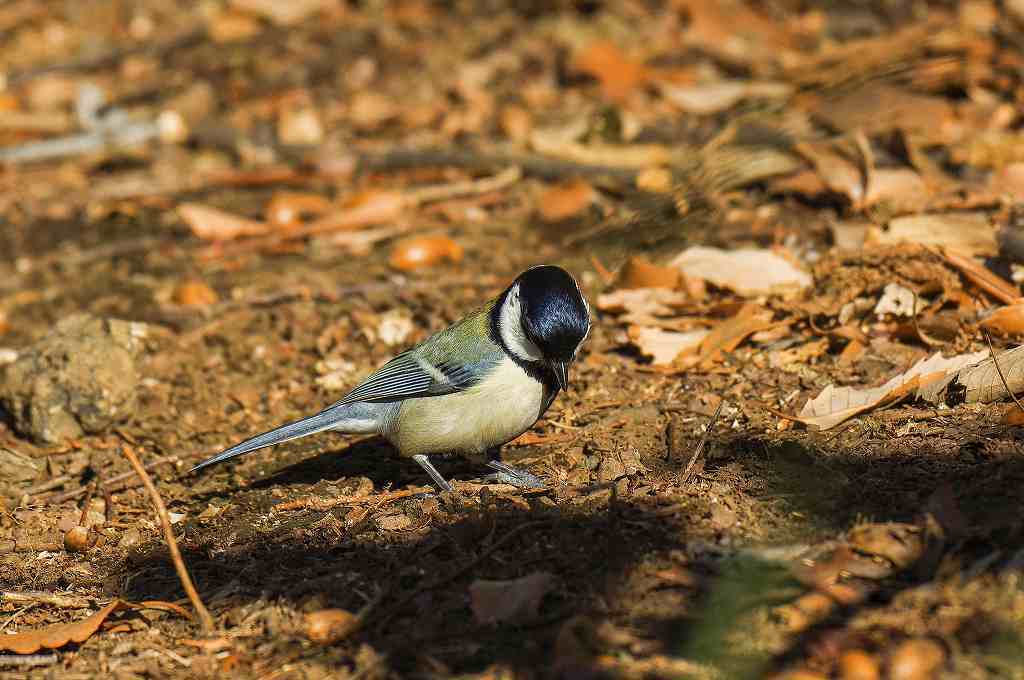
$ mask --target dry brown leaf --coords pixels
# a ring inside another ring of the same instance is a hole
[[[809,97],[802,100],[814,115],[826,121],[830,127],[839,130],[861,130],[868,136],[879,136],[895,130],[900,130],[915,137],[923,144],[949,144],[958,140],[963,136],[963,131],[950,100],[940,97],[915,93],[880,81],[876,81],[861,87],[852,89],[840,94],[819,98]]]
[[[981,362],[987,355],[986,351],[945,358],[939,353],[918,362],[907,371],[892,378],[880,387],[861,389],[829,385],[815,398],[808,400],[795,420],[804,424],[824,430],[834,427],[851,418],[879,407],[895,404],[905,399],[917,396],[920,390],[955,374],[964,367]]]
[[[970,257],[945,249],[935,249],[946,261],[984,292],[1003,304],[1016,304],[1021,298],[1020,290],[1014,285],[998,276],[982,264]]]
[[[178,206],[177,211],[179,215],[197,237],[207,240],[216,241],[223,241],[235,239],[241,236],[251,236],[267,234],[270,230],[270,226],[262,222],[226,212],[216,208],[196,203],[185,203]]]
[[[43,628],[30,630],[9,635],[0,635],[0,649],[18,654],[31,654],[43,649],[57,649],[71,642],[80,643],[93,636],[110,614],[125,605],[119,600],[115,599],[99,611],[84,619],[75,622],[54,624]]]
[[[320,11],[337,5],[333,0],[288,0],[288,2],[281,2],[277,0],[231,0],[231,6],[261,16],[276,24],[284,26],[292,26]]]
[[[981,328],[1002,336],[1011,336],[1024,335],[1024,302],[998,308],[980,322]]]
[[[672,151],[665,146],[654,144],[603,144],[597,143],[585,144],[566,138],[561,132],[537,129],[530,134],[530,146],[537,152],[543,155],[564,159],[586,165],[592,165],[643,169],[654,166],[663,166],[672,163]]]
[[[594,41],[581,51],[572,62],[574,70],[592,76],[600,82],[602,94],[607,98],[614,101],[622,101],[644,83],[646,72],[644,65],[627,57],[618,46],[610,41]]]
[[[968,403],[990,403],[1010,398],[1003,383],[1004,377],[1014,395],[1024,392],[1024,346],[1019,346],[999,354],[994,362],[987,351],[978,353],[986,358],[975,365],[969,365],[959,370],[950,382],[957,386],[957,391],[963,391],[963,402]],[[931,402],[945,397],[945,392],[925,395]]]
[[[900,217],[890,220],[886,230],[877,234],[874,239],[880,244],[889,245],[900,243],[912,243],[950,248],[960,253],[968,255],[988,256],[995,255],[998,251],[996,231],[986,214],[982,212],[927,214]]]
[[[863,206],[865,198],[865,178],[861,169],[852,161],[840,154],[828,143],[819,143],[801,142],[793,147],[810,162],[811,162],[821,179],[829,189],[848,198],[855,209],[859,209]]]
[[[268,223],[280,228],[287,228],[300,224],[305,217],[321,215],[331,209],[331,202],[326,198],[318,194],[282,191],[274,194],[265,209],[265,218]]]
[[[714,114],[729,109],[744,99],[784,99],[792,94],[792,86],[786,83],[767,81],[722,80],[714,82],[694,85],[675,85],[668,83],[659,83],[661,94],[666,100],[685,112],[700,115]]]
[[[1007,197],[1011,200],[1018,202],[1024,201],[1024,162],[1014,162],[992,173],[989,179],[988,190],[995,194]]]
[[[549,223],[556,222],[576,216],[586,210],[594,201],[597,195],[593,187],[583,179],[577,178],[549,188],[541,195],[538,204],[538,210],[542,220]]]
[[[680,271],[675,268],[656,265],[639,256],[634,256],[625,264],[619,274],[620,287],[626,289],[649,288],[663,288],[672,290],[679,286],[681,275]]]
[[[696,349],[696,355],[679,357],[675,363],[683,369],[720,360],[722,353],[733,351],[749,336],[759,331],[774,327],[781,322],[772,322],[770,311],[753,304],[744,304],[736,315],[718,324],[707,334]],[[786,321],[780,323],[787,324],[792,322]]]
[[[390,266],[401,271],[411,271],[419,268],[433,265],[445,259],[451,262],[460,262],[463,256],[463,248],[448,236],[421,236],[407,239],[396,244],[392,251],[389,261]]]
[[[652,358],[652,365],[671,365],[681,353],[695,351],[708,334],[708,330],[704,329],[685,332],[668,331],[657,328],[638,326],[630,326],[628,330],[629,339],[639,350],[643,356]]]
[[[931,193],[922,178],[915,171],[905,168],[875,168],[869,175],[866,194],[864,198],[864,206],[870,206],[885,202],[890,209],[899,212],[915,212],[923,208],[931,197]]]
[[[543,598],[552,588],[555,578],[547,572],[535,572],[524,577],[503,581],[476,580],[469,586],[471,606],[475,620],[481,624],[494,624],[509,621],[528,621],[536,618],[539,607]]]
[[[794,38],[784,24],[778,23],[756,12],[745,3],[729,0],[675,0],[675,5],[686,11],[689,17],[689,24],[683,38],[687,44],[697,46],[727,60],[760,65],[775,62],[788,56],[794,48]]]
[[[631,323],[643,326],[654,325],[652,321],[660,317],[668,317],[677,315],[678,310],[686,306],[689,300],[686,293],[659,288],[642,288],[638,289],[623,289],[599,295],[597,302],[598,309],[621,316],[620,320],[624,323]]]
[[[741,295],[751,297],[760,295],[791,293],[810,286],[814,282],[808,273],[797,268],[785,258],[769,250],[745,249],[729,251],[701,246],[696,246],[688,249],[672,260],[669,264],[680,269],[686,276],[699,278],[721,288],[727,288]]]
[[[382,190],[367,190],[353,195],[343,202],[341,209],[324,215],[302,227],[300,231],[304,235],[311,235],[329,232],[361,228],[391,222],[401,217],[411,206],[415,205],[415,200],[398,191]]]

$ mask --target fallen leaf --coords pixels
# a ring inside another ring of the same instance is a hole
[[[547,189],[540,197],[538,204],[538,210],[541,217],[545,222],[553,223],[573,217],[585,211],[594,201],[597,195],[593,187],[585,180],[577,178]]]
[[[401,271],[411,271],[422,267],[431,266],[445,259],[451,262],[458,262],[462,260],[463,248],[448,236],[422,236],[411,238],[401,241],[394,246],[389,261],[390,266]]]
[[[683,352],[696,350],[710,331],[703,329],[686,332],[667,331],[657,328],[638,326],[629,326],[627,333],[630,340],[639,350],[643,356],[652,358],[652,365],[669,365]]]
[[[844,680],[879,680],[881,677],[880,663],[874,656],[861,649],[845,650],[839,658],[838,663],[839,679]]]
[[[892,210],[899,212],[915,212],[923,208],[931,197],[931,193],[920,175],[911,169],[903,168],[874,168],[869,175],[863,203],[865,207],[884,203]]]
[[[511,621],[523,622],[535,619],[542,600],[553,586],[554,578],[551,574],[544,572],[536,572],[517,579],[501,581],[477,580],[469,586],[471,610],[477,623],[488,625]]]
[[[283,146],[317,146],[324,140],[325,131],[319,113],[315,107],[309,104],[304,104],[299,106],[290,106],[283,109],[278,116],[277,125],[277,139]],[[277,3],[285,6],[289,3]]]
[[[683,368],[690,368],[702,364],[706,365],[722,358],[722,354],[735,350],[746,338],[755,333],[775,326],[779,323],[787,324],[791,321],[777,322],[771,321],[771,312],[754,304],[745,304],[735,315],[713,327],[696,348],[695,355],[681,357],[674,363]]]
[[[810,274],[797,268],[785,258],[769,250],[745,249],[729,251],[696,245],[686,250],[670,262],[670,266],[678,267],[685,275],[702,279],[718,287],[730,289],[743,296],[751,297],[760,295],[790,293],[810,286],[814,282]]]
[[[811,162],[820,178],[829,189],[848,198],[855,209],[859,209],[863,206],[865,197],[865,178],[861,168],[851,160],[840,154],[828,143],[819,143],[803,142],[795,145],[795,149],[809,161]]]
[[[94,635],[102,624],[111,613],[125,605],[119,600],[115,599],[99,611],[84,619],[75,622],[54,624],[49,626],[8,635],[0,635],[0,649],[18,654],[32,654],[41,649],[57,649],[71,642],[80,643]]]
[[[621,322],[644,326],[655,325],[656,318],[673,316],[690,301],[686,293],[660,288],[642,288],[640,289],[623,289],[599,295],[597,302],[598,309],[605,312],[621,315]]]
[[[610,100],[622,101],[644,83],[646,71],[644,65],[628,58],[618,46],[608,41],[594,41],[578,53],[573,62],[573,69],[596,78],[600,82],[602,94]]]
[[[332,0],[290,0],[284,3],[277,0],[231,0],[231,5],[238,9],[250,12],[263,17],[278,25],[285,26],[292,26],[308,18],[319,11],[329,8],[335,4]]]
[[[222,241],[235,239],[241,236],[263,235],[271,231],[268,224],[247,218],[205,205],[194,203],[185,203],[178,206],[177,210],[178,214],[196,236],[202,239],[214,241]]]
[[[286,228],[293,226],[301,222],[305,217],[321,215],[331,209],[331,201],[318,194],[282,191],[274,194],[265,209],[265,218],[268,223],[277,227]]]
[[[619,274],[620,287],[625,289],[648,288],[657,288],[674,289],[678,287],[681,277],[680,271],[676,268],[660,266],[653,264],[641,256],[634,256],[626,262]]]
[[[986,351],[945,358],[939,353],[918,362],[907,371],[892,378],[880,387],[864,389],[829,385],[815,398],[809,399],[795,419],[800,422],[823,430],[832,428],[853,417],[882,406],[891,405],[908,398],[916,396],[921,388],[955,374],[964,367],[976,364],[988,356]]]
[[[787,83],[768,81],[722,80],[714,82],[692,85],[674,85],[667,83],[660,83],[659,88],[663,97],[684,112],[700,115],[714,114],[728,109],[745,99],[784,99],[792,93],[792,86]]]
[[[998,276],[973,258],[945,249],[936,249],[945,261],[960,271],[967,279],[996,300],[1005,304],[1015,304],[1021,300],[1020,290],[1014,285]]]
[[[982,212],[968,213],[923,214],[895,218],[889,221],[887,230],[877,234],[876,241],[881,244],[890,245],[901,243],[914,243],[933,246],[946,247],[966,255],[991,256],[999,252],[996,231],[986,214]]]
[[[979,323],[980,327],[996,334],[1004,336],[1024,335],[1024,302],[997,308]]]
[[[342,204],[340,209],[326,214],[302,227],[299,232],[304,235],[311,235],[337,231],[357,229],[394,221],[400,218],[416,201],[398,191],[380,190],[367,190],[348,197]]]

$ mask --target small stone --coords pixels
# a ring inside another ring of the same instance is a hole
[[[908,640],[900,644],[893,653],[890,659],[889,670],[889,677],[893,680],[927,680],[936,676],[939,669],[945,661],[945,649],[938,643],[928,638],[918,638]]]
[[[854,649],[845,651],[840,657],[838,665],[840,680],[877,680],[880,676],[879,664],[875,657],[863,650]]]
[[[87,550],[91,547],[93,540],[92,536],[87,528],[83,526],[76,526],[64,534],[64,543],[65,549],[69,552],[83,552]]]
[[[145,324],[75,314],[59,321],[54,329],[37,343],[24,350],[16,361],[4,367],[0,380],[0,403],[9,414],[17,431],[40,443],[55,444],[90,433],[100,432],[129,416],[135,410],[137,386],[139,381],[136,358],[143,348],[141,340],[148,334]]]
[[[315,643],[326,645],[335,643],[344,639],[357,629],[360,623],[359,617],[343,609],[324,609],[319,611],[310,612],[304,618],[303,629],[307,637]]]

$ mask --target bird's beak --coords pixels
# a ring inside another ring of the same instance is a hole
[[[565,361],[555,361],[551,364],[554,371],[559,387],[565,392],[568,388],[568,380],[569,362]]]

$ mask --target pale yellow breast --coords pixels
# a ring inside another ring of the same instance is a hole
[[[457,453],[468,455],[477,455],[513,439],[531,427],[540,416],[545,396],[542,384],[529,376],[510,359],[505,358],[487,379],[466,391],[442,396],[405,400],[387,437],[403,455]]]

